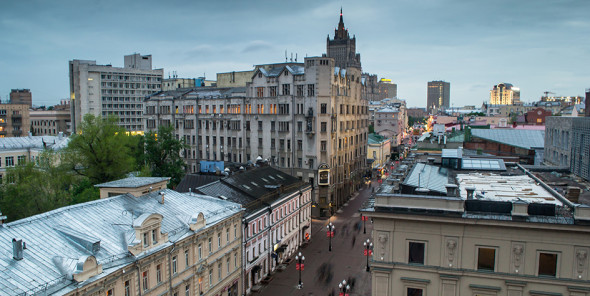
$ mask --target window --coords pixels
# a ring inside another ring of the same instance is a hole
[[[160,264],[156,266],[156,279],[158,284],[162,282],[161,271],[161,267],[162,265]]]
[[[238,225],[234,224],[234,239],[237,239],[237,226]]]
[[[322,114],[326,114],[327,112],[327,104],[325,103],[323,103],[319,106],[321,106],[320,109],[320,113]]]
[[[298,132],[302,132],[303,130],[303,123],[302,121],[298,121],[297,124],[297,130]]]
[[[145,291],[149,289],[148,282],[149,284],[148,279],[148,271],[144,271],[142,274],[143,290]]]
[[[327,130],[327,122],[321,122],[321,132],[326,132]]]
[[[282,87],[283,95],[290,95],[290,84],[283,84]]]
[[[14,166],[14,157],[10,156],[11,157],[6,157],[5,160],[6,167]]]
[[[409,242],[409,250],[408,263],[423,264],[424,264],[424,261],[425,243],[415,242]]]
[[[185,253],[185,268],[188,268],[190,264],[188,263],[190,263],[189,260],[189,250],[185,250],[184,255]]]
[[[212,277],[213,271],[211,268],[209,271],[209,285],[212,286]]]
[[[172,259],[172,273],[175,274],[177,273],[177,256],[173,256]]]
[[[234,253],[234,268],[236,269],[238,267],[237,262],[237,253],[238,252]]]
[[[114,289],[109,289],[106,293],[107,296],[113,296],[114,294]]]
[[[23,165],[25,162],[25,156],[23,155],[19,156],[17,158],[17,164],[19,165]]]
[[[226,260],[226,270],[228,277],[230,273],[230,257],[228,256]]]
[[[479,247],[478,250],[477,266],[477,270],[480,270],[495,271],[495,256],[496,250],[493,248]]]
[[[185,288],[185,296],[190,296],[190,285],[186,285]]]
[[[200,243],[198,246],[198,259],[201,260],[202,258],[202,246]]]
[[[158,240],[157,242],[157,234],[156,230],[152,230],[152,244],[155,244],[153,245],[157,244]]]
[[[264,95],[264,87],[256,87],[256,91],[257,97],[263,97]]]
[[[218,233],[218,245],[219,249],[221,247],[222,239],[221,233],[222,232]]]
[[[315,95],[315,85],[313,84],[308,84],[308,96],[310,96],[310,97]]]
[[[422,289],[414,288],[407,288],[407,296],[423,296],[423,291]]]
[[[327,149],[327,141],[321,141],[321,151],[326,151]]]
[[[222,275],[222,265],[220,262],[218,265],[218,282],[221,281]]]
[[[130,282],[128,279],[126,282],[125,280],[124,287],[124,296],[129,296],[131,295],[130,286]]]
[[[269,88],[270,92],[270,96],[277,96],[277,88],[276,86],[272,86],[270,87]]]
[[[149,246],[149,236],[147,232],[145,233],[143,233],[143,247],[145,248]]]
[[[210,236],[208,240],[209,253],[212,253],[212,239]]]
[[[538,275],[541,276],[549,276],[554,277],[556,276],[557,264],[557,254],[553,253],[547,253],[541,252],[539,254]]]
[[[258,131],[262,131],[263,129],[263,122],[262,121],[258,121]]]

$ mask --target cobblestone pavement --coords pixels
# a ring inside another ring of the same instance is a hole
[[[370,221],[366,224],[366,235],[363,231],[363,225],[358,211],[362,204],[372,193],[371,187],[363,187],[333,216],[327,220],[312,220],[312,238],[310,244],[305,248],[299,250],[305,258],[305,267],[302,273],[302,289],[297,288],[299,277],[294,259],[283,272],[274,272],[272,281],[258,292],[251,295],[272,296],[285,296],[289,295],[300,296],[312,296],[339,294],[338,284],[343,280],[354,279],[354,286],[349,294],[353,296],[360,295],[371,295],[371,285],[370,272],[366,272],[366,258],[363,254],[364,249],[363,244],[370,236],[372,229]],[[331,221],[335,226],[335,235],[332,239],[332,252],[328,251],[329,243],[326,233],[326,226]],[[328,272],[320,273],[320,267],[324,264],[331,267],[333,277],[327,276]],[[360,229],[354,226],[360,224]]]

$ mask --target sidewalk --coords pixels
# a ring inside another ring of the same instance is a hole
[[[371,195],[371,186],[354,193],[349,201],[333,216],[326,220],[312,220],[312,236],[310,244],[300,251],[305,258],[304,264],[305,268],[302,272],[303,289],[297,289],[299,274],[295,267],[296,265],[294,259],[283,272],[276,271],[273,275],[273,279],[267,286],[262,286],[260,291],[251,295],[274,296],[283,296],[292,295],[296,296],[329,295],[333,291],[338,296],[338,283],[345,279],[355,278],[355,285],[349,295],[371,295],[371,284],[370,273],[366,271],[366,259],[363,255],[363,243],[369,237],[373,227],[369,222],[366,226],[367,233],[363,234],[362,223],[360,229],[355,229],[354,225],[360,222],[360,217],[358,210],[362,204]],[[335,226],[335,235],[332,239],[332,252],[328,251],[330,241],[326,235],[326,226],[331,221]],[[332,278],[320,275],[320,266],[324,263],[332,269]]]

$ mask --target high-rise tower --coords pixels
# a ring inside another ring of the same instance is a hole
[[[334,58],[336,67],[343,68],[351,68],[349,67],[361,68],[360,55],[356,53],[356,39],[354,35],[350,38],[348,30],[345,28],[343,20],[342,10],[341,8],[340,18],[337,29],[335,31],[334,39],[330,39],[330,36],[327,37],[327,57]]]

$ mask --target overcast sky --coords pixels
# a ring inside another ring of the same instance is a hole
[[[479,105],[489,99],[489,90],[498,82],[509,82],[520,88],[522,100],[528,102],[538,100],[546,90],[561,95],[583,95],[585,89],[590,87],[590,0],[397,0],[375,1],[341,0],[337,1],[307,0],[284,1],[280,0],[186,1],[74,0],[38,1],[21,0],[17,1],[0,1],[0,97],[4,102],[13,88],[31,88],[35,105],[53,105],[69,94],[68,60],[87,59],[119,67],[123,67],[123,56],[131,53],[152,54],[154,68],[164,68],[165,76],[174,70],[183,78],[205,77],[215,80],[215,73],[248,70],[255,64],[283,62],[285,51],[297,53],[300,61],[303,56],[318,56],[326,52],[326,37],[333,34],[338,22],[340,6],[344,9],[344,24],[357,38],[357,50],[361,55],[363,71],[387,78],[398,84],[398,96],[407,101],[409,106],[426,106],[426,82],[433,80],[444,80],[451,83],[451,102],[452,106]]]

